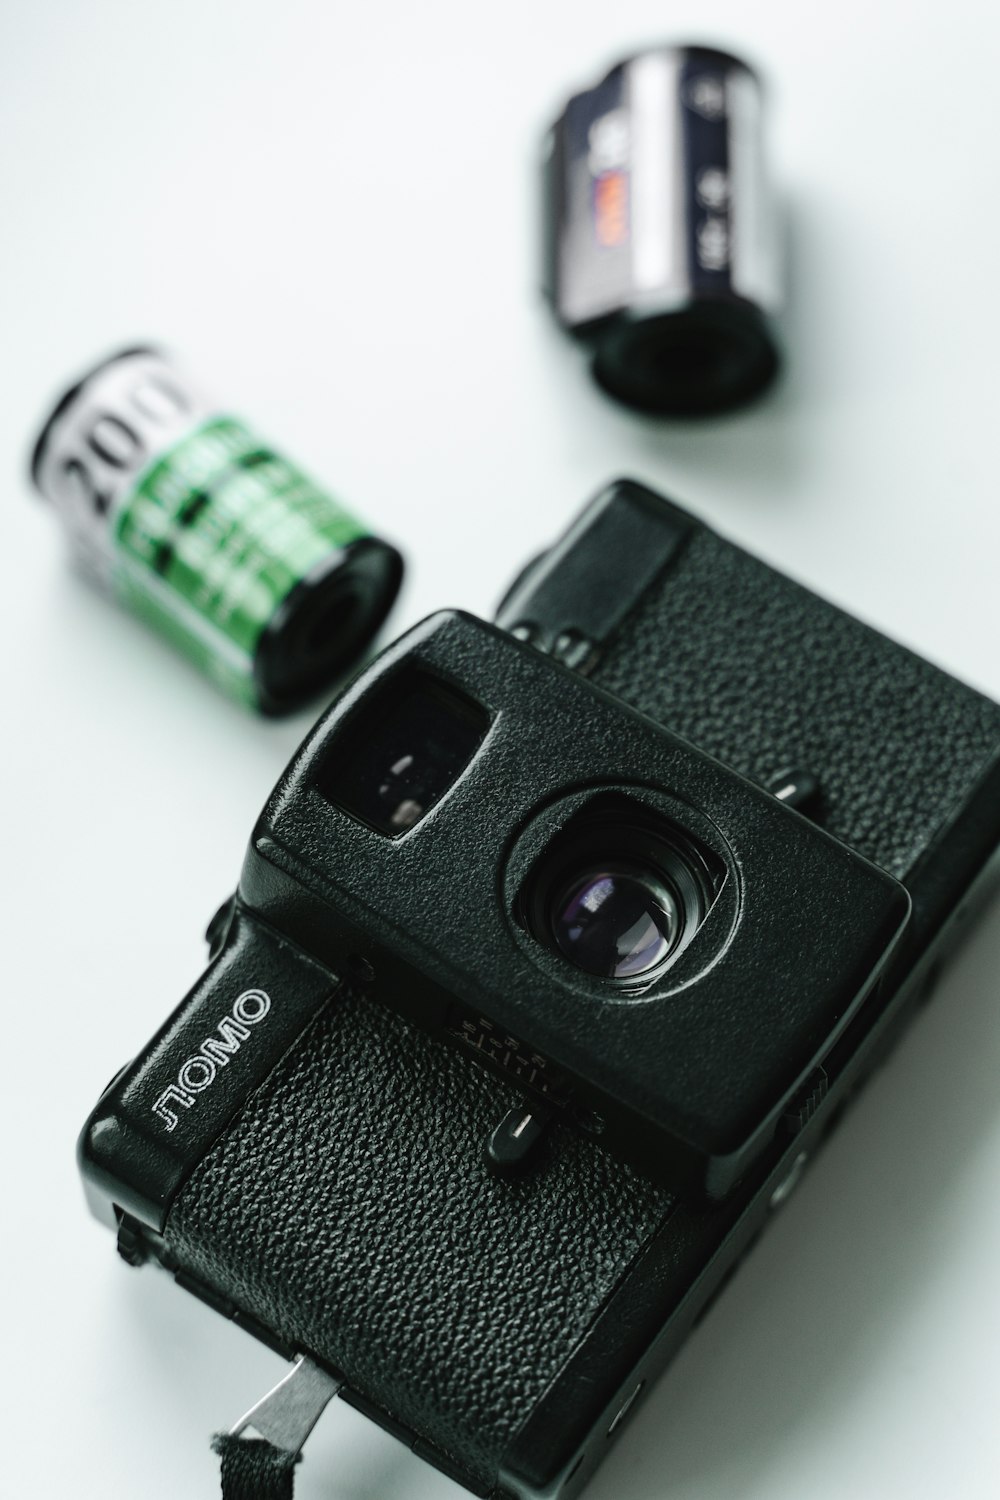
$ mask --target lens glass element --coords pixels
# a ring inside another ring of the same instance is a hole
[[[610,865],[602,869],[592,869],[558,889],[550,909],[550,926],[555,943],[564,956],[584,971],[609,979],[627,979],[646,973],[665,961],[680,933],[683,915],[678,898],[657,872],[636,866]]]

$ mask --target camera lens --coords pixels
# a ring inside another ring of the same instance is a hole
[[[683,924],[683,912],[677,896],[655,871],[622,865],[612,865],[591,870],[558,888],[550,912],[551,933],[560,952],[581,969],[606,979],[628,979],[644,974],[662,964],[675,944]]]
[[[686,828],[623,792],[583,794],[575,812],[564,821],[559,803],[544,814],[536,835],[540,841],[514,900],[512,913],[519,928],[558,960],[566,982],[572,982],[567,965],[614,989],[617,997],[644,996],[693,941],[724,882],[727,870],[712,850]]]

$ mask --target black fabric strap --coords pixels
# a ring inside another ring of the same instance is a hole
[[[294,1471],[298,1456],[284,1451],[261,1439],[249,1439],[229,1434],[219,1434],[213,1439],[212,1448],[221,1456],[221,1483],[223,1500],[292,1500]]]

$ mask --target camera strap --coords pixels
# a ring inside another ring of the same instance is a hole
[[[213,1449],[221,1457],[221,1484],[223,1500],[292,1500],[294,1471],[299,1455],[288,1453],[265,1440],[220,1433],[213,1441]]]
[[[302,1446],[328,1403],[338,1392],[342,1384],[310,1360],[299,1355],[292,1368],[273,1389],[255,1404],[228,1433],[216,1435],[212,1448],[221,1457],[222,1500],[292,1500],[294,1471]]]

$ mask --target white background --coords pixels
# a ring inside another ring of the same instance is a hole
[[[34,429],[67,380],[115,346],[149,338],[170,345],[228,402],[405,547],[412,566],[396,627],[446,603],[489,612],[512,572],[608,477],[631,472],[696,509],[721,530],[997,697],[997,371],[1000,339],[998,29],[994,5],[711,3],[304,4],[4,0],[0,21],[0,472],[4,477],[3,1149],[3,1465],[10,1495],[195,1499],[217,1493],[207,1434],[233,1420],[279,1374],[281,1362],[150,1271],[129,1273],[83,1207],[73,1156],[74,1136],[107,1079],[145,1041],[202,967],[202,927],[234,882],[254,815],[310,719],[259,723],[217,695],[178,657],[71,577],[53,515],[29,492],[24,463]],[[619,1443],[589,1491],[592,1500],[994,1500],[1000,1488],[997,1265],[1000,1260],[999,909],[994,905],[946,977],[939,995]],[[752,411],[695,425],[644,420],[614,407],[589,384],[581,358],[551,327],[536,290],[535,159],[539,134],[566,94],[635,45],[667,38],[712,40],[757,60],[769,80],[770,158],[786,204],[790,274],[785,381]],[[331,1409],[309,1444],[296,1489],[302,1500],[438,1500],[461,1492],[348,1409]]]

